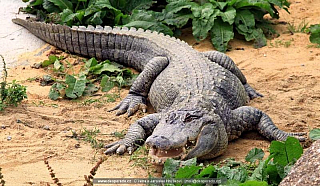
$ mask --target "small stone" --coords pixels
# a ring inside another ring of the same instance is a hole
[[[9,136],[7,137],[7,141],[10,141],[12,138],[13,137]]]
[[[42,128],[45,130],[50,130],[50,127],[46,125]]]
[[[263,54],[264,57],[267,57],[267,54]]]
[[[1,129],[6,129],[6,126],[5,125],[1,125]]]
[[[80,148],[80,144],[78,142],[76,145],[75,143],[75,148]]]
[[[23,122],[19,119],[18,118],[16,122],[18,123],[22,123]]]

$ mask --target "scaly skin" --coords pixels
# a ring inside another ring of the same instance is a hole
[[[183,41],[155,32],[125,28],[97,27],[71,27],[41,23],[19,19],[13,19],[13,22],[22,25],[35,35],[49,43],[62,49],[85,56],[111,60],[134,68],[142,71],[130,89],[128,96],[113,109],[118,115],[126,113],[130,116],[140,109],[146,112],[146,99],[148,98],[157,113],[148,115],[138,120],[130,126],[129,130],[124,139],[117,141],[106,146],[106,154],[115,152],[122,154],[127,151],[131,153],[135,148],[135,144],[145,140],[147,145],[151,147],[150,154],[160,162],[169,157],[178,157],[185,159],[196,157],[200,159],[207,159],[215,157],[224,152],[227,147],[228,141],[239,137],[243,131],[256,130],[270,140],[284,140],[289,136],[294,136],[303,141],[303,133],[288,133],[278,129],[264,112],[252,107],[244,106],[248,100],[262,95],[256,92],[247,82],[245,77],[230,58],[222,53],[214,51],[201,53],[194,50]],[[187,150],[183,147],[187,146]]]

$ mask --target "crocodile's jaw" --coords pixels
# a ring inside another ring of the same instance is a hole
[[[162,165],[168,158],[179,159],[180,159],[185,156],[186,152],[186,151],[185,147],[181,147],[179,148],[168,150],[163,150],[152,148],[150,148],[149,153],[149,157],[150,157],[153,164],[157,164]]]

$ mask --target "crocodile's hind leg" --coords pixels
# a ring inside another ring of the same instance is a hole
[[[242,72],[241,71],[236,65],[232,59],[223,53],[216,51],[209,51],[207,52],[202,52],[209,60],[213,62],[218,64],[228,70],[236,76],[238,77],[238,78],[244,86],[244,87],[250,98],[251,99],[258,97],[262,97],[262,95],[255,90],[248,84],[246,79]]]
[[[165,69],[169,62],[167,58],[165,57],[153,57],[144,67],[144,68],[132,85],[126,98],[119,103],[116,107],[109,111],[118,110],[116,114],[119,115],[123,114],[127,112],[128,116],[130,116],[134,114],[138,109],[142,109],[144,113],[145,111],[146,113],[146,100],[151,86],[153,82],[156,78],[162,71],[164,69]]]
[[[237,138],[241,135],[241,133],[245,131],[256,130],[265,137],[270,140],[275,140],[284,141],[289,136],[293,136],[300,140],[300,141],[304,141],[306,139],[303,136],[307,134],[302,132],[294,133],[289,133],[281,130],[276,127],[269,116],[260,110],[256,108],[247,106],[243,106],[231,111],[230,117],[226,128],[230,140]]]

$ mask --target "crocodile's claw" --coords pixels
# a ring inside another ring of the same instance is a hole
[[[106,155],[115,153],[120,155],[125,153],[126,152],[130,153],[128,154],[132,154],[132,153],[135,149],[134,145],[128,145],[128,143],[126,143],[125,139],[124,139],[117,141],[109,144],[104,147],[108,149],[104,152]]]
[[[126,98],[121,101],[117,106],[110,110],[109,109],[109,113],[111,111],[117,110],[116,115],[121,115],[127,112],[128,116],[130,116],[132,115],[140,109],[141,110],[144,112],[146,112],[147,105],[146,104],[146,98],[142,96],[137,95],[129,94]]]

